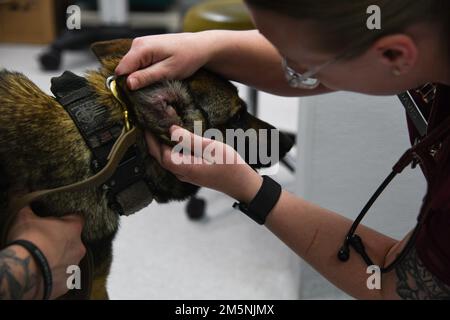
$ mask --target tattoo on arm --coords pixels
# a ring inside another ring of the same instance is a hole
[[[23,299],[28,294],[33,291],[37,291],[36,288],[38,276],[30,270],[31,255],[24,258],[18,257],[15,251],[9,247],[0,252],[0,300],[7,299]]]
[[[410,251],[396,269],[397,281],[397,293],[401,298],[409,300],[426,299],[446,300],[450,298],[450,287],[437,278],[427,270],[418,256],[414,247]]]

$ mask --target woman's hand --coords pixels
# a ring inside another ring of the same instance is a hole
[[[28,206],[19,212],[15,222],[11,228],[8,237],[9,242],[16,240],[28,240],[37,246],[43,253],[47,259],[52,272],[53,284],[51,299],[56,298],[68,292],[67,283],[68,274],[66,272],[68,265],[78,265],[85,254],[86,250],[81,240],[81,234],[84,222],[81,215],[69,215],[61,218],[49,217],[37,217]],[[36,298],[41,300],[43,293],[42,278],[40,270],[35,270],[39,280],[36,290]]]
[[[211,32],[200,32],[198,33],[185,33],[147,36],[134,39],[131,49],[123,58],[116,69],[116,75],[128,75],[127,82],[128,86],[131,90],[135,90],[165,79],[183,79],[188,77],[194,73],[208,62],[212,50],[212,46],[215,42],[211,36]]]
[[[245,163],[237,152],[231,147],[221,142],[204,138],[196,135],[182,128],[173,125],[170,130],[172,139],[180,143],[173,149],[166,145],[160,144],[152,134],[147,132],[146,137],[148,148],[151,155],[166,169],[172,172],[179,180],[201,186],[211,188],[229,195],[239,201],[248,203],[253,199],[262,184],[262,180],[261,176]],[[178,145],[190,152],[178,152]]]

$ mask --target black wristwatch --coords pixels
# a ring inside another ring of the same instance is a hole
[[[278,201],[281,195],[282,189],[280,185],[274,180],[268,176],[262,175],[263,182],[258,192],[251,202],[247,204],[241,202],[237,202],[233,204],[233,208],[238,209],[244,213],[259,224],[264,225],[267,217]]]

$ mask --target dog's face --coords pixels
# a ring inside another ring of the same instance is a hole
[[[220,129],[225,140],[227,129],[235,130],[240,129],[244,131],[251,129],[255,130],[257,142],[257,149],[252,149],[257,155],[251,156],[247,141],[244,157],[247,161],[251,158],[257,160],[250,163],[254,168],[266,167],[275,164],[260,160],[259,150],[262,146],[268,155],[272,154],[272,145],[277,147],[280,160],[290,150],[293,144],[290,138],[279,132],[271,125],[249,114],[245,102],[239,97],[237,88],[228,81],[206,70],[200,70],[192,76],[182,81],[165,81],[153,84],[136,91],[130,91],[126,84],[126,77],[119,77],[118,82],[123,98],[131,109],[132,117],[138,126],[154,133],[163,141],[170,144],[169,129],[171,125],[176,124],[194,132],[194,121],[198,126],[200,122],[203,131],[212,128]],[[114,74],[114,70],[121,58],[128,52],[131,47],[132,40],[128,39],[116,40],[96,43],[92,45],[92,49],[104,67],[110,74]],[[267,134],[261,140],[259,134],[261,129],[266,129]],[[271,141],[272,137],[276,137],[277,141]],[[274,131],[275,135],[270,134]]]
[[[237,145],[238,139],[230,141],[226,140],[227,134],[240,134],[244,136],[254,130],[253,142],[257,148],[250,149],[248,139],[241,155],[255,168],[270,166],[277,162],[277,158],[271,163],[263,163],[259,156],[259,148],[263,145],[268,154],[272,153],[271,130],[275,131],[280,159],[292,148],[292,142],[271,125],[251,115],[247,110],[245,102],[239,97],[237,88],[229,82],[210,72],[200,70],[190,77],[182,81],[165,81],[132,92],[125,86],[125,78],[120,79],[121,87],[128,103],[133,109],[133,116],[140,126],[154,133],[164,142],[171,144],[169,133],[170,126],[174,124],[185,128],[190,131],[203,134],[206,130],[214,128],[219,130],[224,141]],[[260,130],[266,130],[268,139],[260,139]],[[255,161],[251,161],[251,152],[256,153],[253,157]]]
[[[158,82],[133,92],[127,88],[125,76],[119,77],[117,82],[122,100],[127,104],[132,122],[142,129],[150,131],[164,143],[171,145],[175,143],[170,140],[169,128],[174,124],[181,126],[193,132],[202,133],[209,129],[218,129],[213,135],[218,140],[217,133],[221,135],[224,141],[237,149],[246,162],[254,168],[269,167],[285,156],[293,144],[290,138],[280,132],[272,126],[248,113],[245,102],[239,97],[237,88],[228,81],[211,72],[201,69],[190,77],[181,81],[174,80]],[[153,182],[152,196],[157,202],[166,202],[172,200],[182,200],[195,193],[198,187],[180,181],[171,173],[163,169],[155,160],[149,156],[146,160],[146,179]],[[113,74],[120,60],[131,48],[132,40],[124,39],[111,41],[94,43],[91,48],[103,66],[100,73],[104,79]],[[140,145],[142,153],[147,153],[144,141]]]

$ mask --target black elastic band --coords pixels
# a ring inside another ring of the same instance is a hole
[[[247,205],[243,203],[234,203],[232,208],[237,208],[243,212],[259,224],[262,225],[264,224],[268,215],[275,206],[279,199],[282,191],[281,185],[269,177],[264,175],[262,185],[258,192],[252,201]]]
[[[34,258],[36,263],[41,271],[43,276],[43,282],[44,286],[43,291],[43,299],[48,300],[51,295],[53,283],[51,270],[47,260],[45,256],[39,248],[31,242],[26,240],[17,240],[8,244],[8,246],[17,245],[24,247],[31,255]]]

